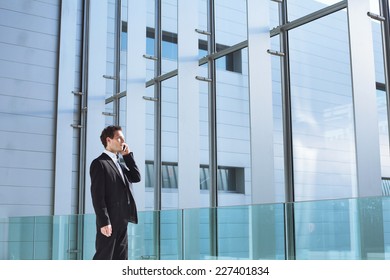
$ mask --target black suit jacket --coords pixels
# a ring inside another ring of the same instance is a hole
[[[132,194],[131,187],[132,183],[139,182],[141,178],[139,170],[134,160],[133,153],[123,156],[126,166],[120,164],[126,181],[124,182],[115,164],[112,160],[106,153],[102,153],[99,157],[92,161],[90,168],[92,201],[96,216],[96,221],[98,228],[112,224],[113,231],[121,226],[127,226],[127,222],[138,223],[136,204]]]

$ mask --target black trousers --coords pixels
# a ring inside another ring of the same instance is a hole
[[[97,229],[95,246],[96,250],[93,260],[128,260],[128,244],[127,225],[119,228],[113,227],[113,231],[111,236],[107,237],[102,234],[99,227]]]

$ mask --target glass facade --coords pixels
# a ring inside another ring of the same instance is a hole
[[[293,134],[294,184],[295,200],[306,200],[351,197],[356,190],[356,168],[354,142],[354,114],[352,104],[351,70],[348,37],[347,15],[345,9],[294,29],[289,32],[290,54],[292,129]]]
[[[76,13],[75,18],[59,13],[62,6],[73,5],[63,1],[52,14],[59,26],[70,26],[72,31],[53,35],[57,40],[52,49],[65,56],[55,67],[46,67],[42,73],[54,69],[50,75],[62,81],[50,86],[53,107],[49,117],[57,123],[51,135],[32,131],[36,123],[23,126],[23,131],[12,131],[21,122],[11,117],[30,115],[16,110],[26,96],[17,96],[18,100],[11,102],[9,79],[16,85],[21,78],[0,72],[4,86],[0,86],[0,114],[6,121],[0,125],[0,132],[8,137],[27,132],[35,138],[45,134],[51,155],[43,148],[31,151],[28,162],[34,162],[36,152],[41,155],[42,168],[26,164],[32,178],[50,169],[49,187],[23,181],[8,174],[20,161],[16,152],[10,161],[6,150],[25,151],[21,143],[4,143],[0,150],[6,156],[0,174],[6,183],[0,185],[1,215],[18,216],[45,214],[41,217],[14,218],[2,224],[10,238],[6,248],[7,258],[89,259],[93,246],[87,237],[94,232],[88,170],[90,162],[102,149],[97,137],[104,125],[121,125],[143,175],[142,182],[134,186],[141,217],[141,226],[129,225],[129,236],[136,247],[131,252],[133,259],[243,258],[248,259],[353,259],[388,258],[389,242],[388,216],[390,188],[389,117],[389,0],[362,0],[358,6],[354,0],[259,1],[255,0],[155,0],[139,1],[121,0],[91,1],[77,0],[77,5],[68,9]],[[37,189],[44,194],[36,207],[38,213],[29,212],[31,204],[25,203],[22,211],[16,210],[18,193],[13,185],[23,189]],[[56,229],[43,240],[16,236],[26,227],[34,232]],[[62,248],[50,248],[62,227],[67,227],[67,256]],[[35,95],[31,108],[41,122],[43,107]],[[69,102],[59,88],[70,81],[74,98]],[[73,33],[74,39],[72,58],[68,57],[66,41]],[[61,146],[61,135],[71,129],[70,143]],[[72,182],[57,179],[62,172],[71,174]],[[0,60],[8,62],[5,54],[14,54],[7,48]],[[71,112],[71,121],[61,119],[66,112]],[[40,80],[36,92],[46,88]],[[364,243],[376,249],[357,248]],[[63,61],[73,60],[76,65],[66,65]],[[13,9],[0,4],[1,10],[8,11]],[[25,249],[18,241],[28,241]],[[375,225],[366,217],[375,217]],[[82,246],[83,256],[76,254]]]
[[[218,225],[220,230],[217,235],[218,249],[216,255],[211,254],[210,245],[211,235],[209,229],[211,221],[209,208],[177,210],[148,211],[139,213],[139,225],[128,225],[130,250],[128,259],[139,260],[176,260],[197,259],[201,260],[218,259],[238,259],[242,260],[255,259],[282,260],[286,259],[284,229],[284,204],[279,204],[234,206],[218,208]],[[383,224],[382,219],[390,221],[389,197],[379,198],[345,199],[304,202],[295,202],[296,219],[296,260],[357,260],[390,259],[390,244],[388,223]],[[0,241],[0,250],[8,259],[29,260],[44,260],[59,259],[64,260],[91,259],[94,253],[95,219],[94,215],[65,215],[52,217],[21,217],[0,220],[0,230],[8,237],[7,241]],[[186,242],[187,234],[194,228],[199,228],[200,235]],[[160,241],[156,242],[155,236],[156,218],[158,213],[160,226]],[[84,243],[80,248],[75,234],[81,228],[83,229]]]

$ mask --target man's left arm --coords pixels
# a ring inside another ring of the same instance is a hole
[[[129,154],[123,155],[123,158],[125,162],[127,168],[125,168],[125,174],[130,181],[130,182],[135,183],[140,182],[141,178],[141,175],[138,167],[135,161],[134,156],[132,152],[127,153]]]

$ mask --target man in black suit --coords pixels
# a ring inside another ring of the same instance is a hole
[[[96,252],[93,259],[109,260],[110,259],[128,259],[128,243],[127,228],[128,222],[138,223],[136,204],[132,192],[132,183],[139,182],[141,178],[140,173],[129,147],[126,143],[120,126],[108,126],[102,132],[100,138],[105,150],[99,157],[92,161],[90,168],[92,201],[96,216],[96,224],[97,228],[96,239]],[[118,157],[120,153],[123,158],[126,165],[119,163]]]

